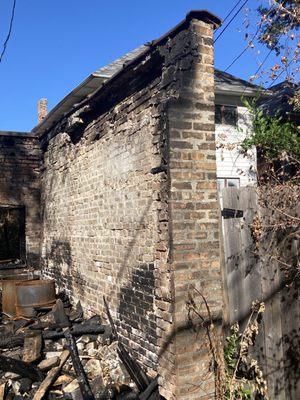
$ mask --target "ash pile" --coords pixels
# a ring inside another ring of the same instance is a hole
[[[35,305],[31,302],[30,308],[17,309],[16,315],[12,316],[2,311],[0,325],[0,400],[43,399],[102,400],[108,399],[131,400],[137,399],[144,400],[157,400],[164,399],[159,395],[157,378],[150,378],[118,339],[118,335],[107,304],[104,300],[109,323],[104,324],[98,315],[86,318],[80,303],[72,306],[65,294],[61,293],[45,305]]]

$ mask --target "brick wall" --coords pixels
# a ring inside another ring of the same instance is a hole
[[[1,170],[0,177],[0,205],[17,205],[25,206],[26,259],[29,266],[38,267],[39,263],[40,227],[40,201],[39,178],[39,171],[40,149],[38,140],[31,135],[26,133],[0,132],[0,166]]]
[[[221,318],[222,300],[219,239],[219,207],[217,199],[214,122],[214,83],[213,66],[212,27],[200,21],[195,21],[191,26],[193,39],[197,44],[198,53],[194,53],[193,63],[190,71],[178,72],[181,83],[179,91],[179,99],[170,106],[168,115],[170,142],[170,168],[171,258],[174,283],[174,341],[176,353],[175,367],[176,399],[196,399],[213,397],[215,389],[215,378],[211,370],[212,356],[209,350],[209,343],[204,327],[197,334],[187,325],[187,292],[195,293],[192,288],[196,287],[205,298],[215,319]],[[208,316],[201,297],[196,295],[195,301],[201,308],[202,315],[206,320]]]
[[[196,284],[207,298],[214,315],[220,315],[221,297],[218,232],[218,217],[214,133],[214,95],[212,39],[212,25],[193,19],[183,30],[164,39],[153,49],[151,54],[113,80],[110,87],[105,87],[94,102],[59,124],[43,138],[44,155],[43,160],[42,191],[43,221],[42,248],[43,274],[56,279],[57,284],[91,311],[104,312],[102,295],[106,296],[123,341],[138,360],[152,373],[159,372],[161,394],[168,399],[204,398],[214,390],[213,376],[207,377],[207,370],[211,360],[207,348],[198,350],[199,340],[187,326],[186,300],[190,284]],[[196,383],[205,380],[205,387],[198,388]]]
[[[114,320],[119,324],[119,330],[125,344],[130,345],[131,352],[150,370],[155,370],[157,362],[157,341],[155,315],[155,275],[156,261],[166,249],[160,245],[160,236],[166,228],[160,195],[161,176],[151,174],[151,169],[160,165],[161,159],[159,152],[159,105],[153,100],[157,97],[159,80],[153,77],[144,89],[136,92],[105,112],[101,113],[87,125],[80,139],[74,143],[74,135],[61,132],[49,141],[44,157],[44,169],[42,185],[42,199],[44,220],[42,254],[44,267],[44,274],[55,278],[58,285],[75,298],[80,300],[87,309],[95,311],[103,311],[103,294],[107,297]]]

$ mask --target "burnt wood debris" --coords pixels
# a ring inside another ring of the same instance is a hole
[[[30,318],[20,317],[11,317],[1,312],[0,327],[0,400],[10,400],[31,399],[35,400],[50,399],[97,400],[113,399],[132,400],[155,400],[164,399],[158,393],[158,378],[151,378],[147,375],[130,353],[118,339],[118,333],[105,298],[104,302],[108,323],[104,323],[98,315],[85,318],[80,302],[73,307],[65,296],[59,295],[54,305],[45,307],[37,307],[35,316]]]

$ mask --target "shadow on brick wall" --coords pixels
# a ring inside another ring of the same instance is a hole
[[[58,289],[66,292],[69,296],[82,298],[84,295],[85,289],[87,285],[80,273],[72,268],[72,257],[71,246],[68,240],[53,240],[49,251],[43,261],[43,269],[45,274],[55,280]]]
[[[147,350],[151,350],[151,346],[157,345],[156,320],[154,306],[155,287],[154,268],[154,263],[149,264],[140,264],[138,267],[134,268],[130,279],[127,285],[122,287],[120,291],[118,312],[119,318],[118,325],[133,337],[140,346],[138,353],[146,356]],[[133,354],[135,351],[133,348],[132,350]]]

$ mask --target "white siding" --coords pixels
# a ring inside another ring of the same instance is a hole
[[[236,127],[228,125],[216,124],[216,137],[217,149],[216,153],[217,167],[217,178],[240,178],[240,186],[253,185],[256,181],[256,150],[249,151],[247,157],[242,155],[239,150],[239,144],[245,137],[245,136],[251,132],[251,117],[246,107],[238,107],[238,126]]]

